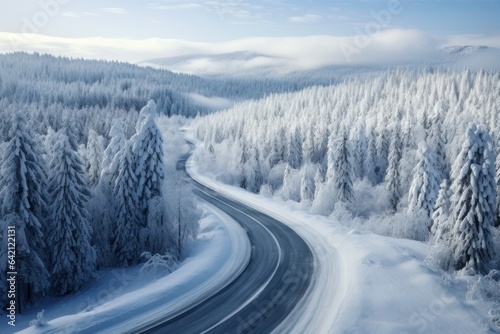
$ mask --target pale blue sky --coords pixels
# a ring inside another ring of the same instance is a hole
[[[0,13],[0,32],[35,32],[45,35],[63,37],[101,37],[142,39],[151,37],[179,39],[203,42],[217,42],[248,37],[302,36],[313,35],[356,35],[357,29],[364,29],[366,24],[374,21],[374,14],[388,9],[394,1],[386,0],[325,1],[315,0],[298,1],[272,0],[245,1],[235,0],[153,0],[149,1],[129,0],[27,0],[23,1],[8,1]],[[477,34],[487,35],[500,32],[500,0],[399,0],[401,11],[390,16],[386,27],[413,28],[436,35]],[[42,3],[52,4],[43,9]],[[43,11],[50,15],[44,16]]]

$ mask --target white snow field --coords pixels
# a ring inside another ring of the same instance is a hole
[[[414,240],[392,238],[350,229],[328,218],[309,214],[303,211],[292,209],[285,202],[250,193],[237,187],[221,184],[209,176],[199,174],[191,158],[187,165],[188,171],[195,180],[235,200],[239,201],[279,220],[293,228],[310,246],[316,258],[315,268],[316,272],[306,298],[274,332],[280,333],[484,333],[488,332],[486,303],[466,301],[467,279],[459,276],[444,278],[443,273],[429,269],[423,262],[431,246]],[[201,143],[191,138],[200,148]]]
[[[100,278],[84,291],[78,294],[56,299],[39,307],[34,307],[19,317],[15,329],[7,328],[5,321],[0,326],[0,333],[10,333],[27,327],[30,320],[36,318],[37,312],[43,308],[48,322],[45,326],[27,328],[19,333],[117,333],[134,330],[158,319],[174,315],[181,310],[198,302],[220,290],[243,270],[250,258],[250,244],[244,230],[234,221],[213,206],[204,205],[204,217],[200,222],[200,232],[197,240],[191,243],[188,257],[180,263],[177,269],[167,276],[156,280],[139,275],[139,266],[127,269],[116,269],[103,272]]]

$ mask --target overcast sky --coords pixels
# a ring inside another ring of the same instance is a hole
[[[150,1],[128,0],[28,0],[20,1],[0,0],[3,8],[0,12],[0,52],[19,50],[48,52],[72,56],[137,61],[150,58],[200,52],[234,51],[238,49],[248,49],[265,53],[266,49],[278,43],[284,48],[278,52],[281,57],[288,46],[298,53],[296,42],[306,40],[309,48],[330,49],[332,45],[351,37],[351,46],[358,48],[360,44],[359,36],[378,36],[378,41],[387,44],[399,43],[412,44],[407,38],[415,38],[414,43],[422,43],[422,48],[432,48],[456,44],[488,45],[500,48],[500,0],[356,0],[352,1],[286,0],[262,0],[254,1],[232,0],[154,0]],[[352,44],[357,35],[358,44]],[[421,45],[414,45],[413,49],[419,49]]]

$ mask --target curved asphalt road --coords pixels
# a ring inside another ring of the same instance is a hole
[[[313,270],[313,257],[309,246],[292,230],[275,219],[238,202],[231,200],[191,179],[194,194],[225,212],[246,229],[252,247],[250,261],[242,273],[220,291],[198,304],[169,319],[165,319],[148,327],[143,333],[193,334],[200,333],[269,333],[279,325],[302,298],[310,283]],[[185,162],[191,153],[187,153],[178,163],[177,169],[185,169]]]

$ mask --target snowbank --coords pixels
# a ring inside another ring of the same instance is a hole
[[[285,202],[253,194],[235,187],[221,184],[208,177],[200,175],[191,158],[188,162],[189,173],[198,181],[233,199],[255,208],[289,225],[307,241],[315,255],[315,277],[305,299],[275,332],[304,333],[421,333],[425,332],[442,333],[478,333],[487,332],[480,310],[474,304],[465,300],[464,292],[466,288],[460,287],[442,278],[442,273],[430,270],[423,262],[430,247],[424,243],[403,239],[399,239],[351,230],[344,225],[327,218],[296,210],[292,212]]]
[[[125,270],[119,269],[107,271],[90,289],[75,296],[69,296],[44,305],[45,315],[49,320],[47,326],[27,328],[20,333],[117,333],[135,330],[158,319],[171,317],[187,307],[192,306],[223,288],[243,271],[250,258],[250,244],[244,230],[235,222],[215,207],[204,204],[204,217],[200,222],[199,238],[190,245],[189,255],[174,272],[167,276],[152,282],[149,278],[138,276],[138,267]],[[36,314],[42,307],[28,310],[19,320],[17,330],[26,327],[31,319],[36,318]],[[13,328],[6,328],[6,322],[1,322],[0,333],[9,333]],[[104,294],[108,300],[102,303]]]

